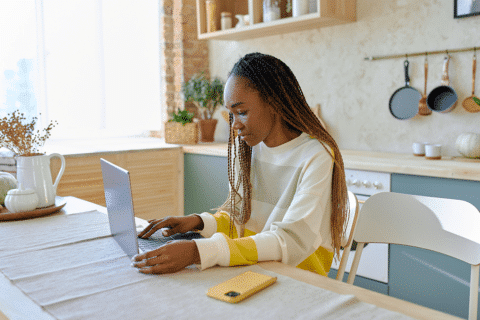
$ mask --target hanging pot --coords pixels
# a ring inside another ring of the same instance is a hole
[[[409,64],[408,60],[404,60],[405,86],[396,90],[391,97],[389,103],[390,112],[395,118],[403,120],[413,118],[418,112],[418,108],[420,100],[422,96],[419,91],[409,85],[410,78],[409,77],[408,70]]]
[[[444,60],[442,80],[442,85],[437,87],[430,92],[427,98],[427,105],[432,111],[444,113],[449,112],[455,108],[458,98],[457,94],[454,89],[449,86],[448,68],[449,64],[450,57],[448,55]]]

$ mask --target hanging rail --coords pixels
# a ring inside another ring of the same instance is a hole
[[[406,58],[416,56],[420,56],[436,54],[446,54],[458,52],[475,51],[480,48],[480,47],[472,47],[468,48],[448,50],[429,51],[412,53],[400,54],[391,55],[379,56],[375,56],[365,57],[364,60],[370,60],[368,61],[378,60],[389,59],[402,58]]]

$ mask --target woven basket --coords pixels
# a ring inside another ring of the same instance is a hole
[[[165,122],[165,142],[172,144],[198,144],[198,128],[197,123],[188,123],[184,125],[180,123],[176,122]]]

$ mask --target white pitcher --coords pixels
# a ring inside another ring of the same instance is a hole
[[[65,170],[65,160],[62,154],[54,153],[47,155],[43,155],[24,157],[17,157],[17,181],[22,184],[25,189],[31,188],[35,191],[39,199],[37,208],[47,207],[55,204],[56,191],[59,182]],[[50,167],[50,159],[57,156],[61,161],[61,167],[53,184],[52,182],[52,177]]]

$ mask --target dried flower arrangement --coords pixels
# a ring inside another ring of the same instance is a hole
[[[50,136],[53,128],[57,123],[56,121],[49,124],[41,133],[40,129],[35,131],[35,127],[38,119],[37,117],[33,117],[31,122],[24,122],[27,120],[24,113],[21,113],[17,110],[3,118],[0,118],[0,147],[4,147],[14,152],[18,156],[32,156],[42,154],[39,150]]]

